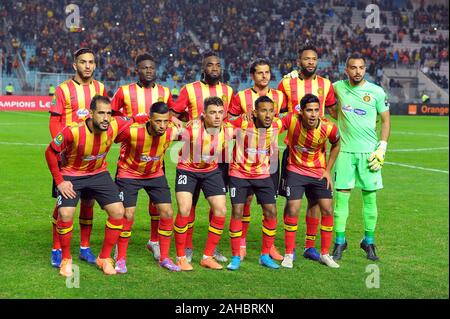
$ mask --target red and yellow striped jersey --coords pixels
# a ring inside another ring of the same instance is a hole
[[[214,96],[220,97],[224,104],[224,112],[225,118],[233,96],[233,92],[231,87],[221,82],[215,85],[209,85],[203,81],[197,81],[195,82],[186,84],[180,91],[179,96],[174,104],[172,110],[177,113],[182,113],[187,111],[189,115],[189,120],[197,118],[204,112],[204,99]]]
[[[84,120],[89,117],[89,109],[92,98],[96,95],[108,96],[104,84],[96,80],[92,80],[89,84],[81,84],[73,79],[69,79],[61,84],[56,88],[54,97],[50,107],[50,113],[61,115],[61,122],[60,126],[61,128]]]
[[[245,121],[241,119],[231,122],[237,128],[236,133],[236,141],[233,150],[233,159],[229,167],[229,175],[240,178],[251,179],[260,179],[269,177],[271,173],[271,162],[275,169],[278,162],[278,135],[283,129],[282,121],[278,118],[274,118],[271,127],[267,128],[256,128],[253,121]]]
[[[287,170],[303,175],[320,178],[326,167],[326,144],[327,140],[332,144],[337,143],[340,137],[337,126],[332,122],[325,119],[320,119],[316,128],[310,129],[305,128],[302,124],[301,118],[295,114],[291,113],[282,119],[283,125],[288,132],[286,137],[289,154]]]
[[[227,152],[229,143],[233,138],[233,127],[228,123],[224,123],[221,128],[216,130],[216,133],[210,134],[206,129],[202,120],[200,123],[193,124],[184,130],[181,134],[179,140],[185,141],[181,150],[180,150],[177,168],[194,172],[209,172],[214,170],[218,167],[218,163],[228,163],[228,152]]]
[[[169,108],[173,106],[173,100],[169,88],[155,83],[151,88],[145,88],[141,83],[133,83],[119,87],[112,100],[111,106],[113,111],[121,111],[126,116],[146,115],[148,116],[150,112],[150,108],[153,103],[159,102],[163,102],[167,104]]]
[[[322,118],[325,114],[325,108],[336,104],[336,100],[332,84],[329,79],[316,75],[313,79],[304,80],[301,78],[290,78],[282,79],[277,89],[284,93],[287,99],[288,112],[293,112],[298,114],[300,109],[300,102],[304,95],[309,94],[314,94],[320,99],[320,115]]]
[[[162,136],[154,136],[149,133],[148,128],[149,123],[145,124],[134,123],[129,128],[125,130],[117,137],[116,142],[122,142],[118,166],[117,176],[120,178],[147,179],[159,177],[164,175],[163,166],[164,156],[172,141],[178,139],[179,131],[174,125],[170,125],[166,131]]]
[[[61,169],[61,175],[76,176],[99,174],[107,169],[107,164],[105,160],[107,154],[111,146],[119,133],[133,123],[132,119],[121,117],[112,118],[108,129],[99,134],[92,132],[84,121],[67,126],[59,133],[55,137],[50,144],[54,151],[62,154],[63,159]]]
[[[255,102],[261,95],[256,92],[253,88],[249,88],[238,92],[233,98],[230,107],[228,111],[231,114],[236,116],[254,110]],[[279,114],[281,109],[285,108],[286,104],[286,100],[284,95],[281,91],[273,89],[269,89],[267,96],[273,100],[274,102],[275,115]]]

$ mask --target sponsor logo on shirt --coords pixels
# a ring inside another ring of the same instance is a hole
[[[78,117],[83,117],[88,116],[89,112],[87,109],[78,109],[76,113]]]
[[[308,152],[312,150],[312,149],[305,147],[303,147],[299,145],[295,145],[294,147],[297,151],[302,152]]]
[[[269,150],[265,149],[259,149],[251,148],[247,148],[247,153],[250,154],[266,155],[269,154]]]
[[[348,105],[344,105],[342,108],[343,111],[348,112],[352,112],[358,115],[362,116],[367,114],[368,113],[364,110],[360,109],[355,109]]]
[[[299,112],[300,110],[300,104],[298,104],[295,106],[295,110]]]
[[[101,159],[105,157],[107,153],[103,153],[96,155],[92,155],[84,156],[83,159],[85,161],[91,161]]]
[[[141,155],[140,158],[141,161],[145,162],[158,161],[160,160],[160,156],[156,156],[154,157],[146,155]]]

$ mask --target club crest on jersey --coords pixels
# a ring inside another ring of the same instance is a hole
[[[87,109],[78,109],[76,113],[78,117],[84,117],[89,115],[89,110]]]
[[[224,104],[228,103],[228,97],[226,95],[222,95],[222,100],[224,103]]]
[[[51,106],[56,106],[56,95],[53,95],[51,102]]]
[[[60,133],[54,138],[54,142],[57,146],[61,146],[64,140],[64,138],[62,134]]]
[[[320,87],[319,87],[317,91],[318,95],[320,96],[324,95],[324,89]]]
[[[164,98],[162,97],[160,97],[156,100],[159,102],[164,102]]]
[[[363,98],[364,101],[366,102],[370,102],[371,98],[367,93]]]

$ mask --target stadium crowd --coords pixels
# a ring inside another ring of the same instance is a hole
[[[207,0],[197,1],[138,1],[131,3],[124,9],[121,3],[98,0],[94,2],[71,1],[79,6],[81,22],[79,28],[68,29],[66,25],[69,17],[57,0],[34,0],[30,1],[18,1],[9,6],[2,5],[0,17],[9,21],[7,29],[13,54],[3,56],[4,71],[10,75],[19,62],[14,56],[17,52],[30,69],[45,72],[71,73],[73,43],[92,48],[97,52],[102,72],[100,78],[105,81],[115,81],[136,76],[133,60],[139,53],[149,52],[158,59],[163,67],[159,75],[162,82],[170,78],[181,85],[192,81],[197,73],[200,53],[210,50],[217,51],[225,61],[224,80],[232,79],[238,83],[250,81],[248,74],[249,63],[257,57],[266,56],[281,74],[286,74],[296,67],[295,54],[302,43],[307,40],[314,42],[319,49],[319,57],[330,62],[320,73],[334,81],[339,79],[339,65],[351,51],[358,51],[369,56],[369,73],[375,78],[379,67],[422,67],[429,61],[440,63],[448,60],[448,38],[432,37],[436,29],[448,29],[448,11],[438,5],[427,5],[423,0],[420,8],[413,10],[410,0],[388,1],[374,1],[385,10],[380,16],[383,29],[369,29],[358,26],[347,29],[344,24],[350,24],[353,8],[364,10],[368,1],[342,0],[298,1],[294,0],[270,1],[257,0],[250,2],[236,0],[215,2]],[[336,7],[346,7],[339,17],[343,23],[324,33],[324,24],[337,14]],[[394,49],[391,44],[404,42],[406,37],[413,42],[424,44],[420,49]],[[372,44],[368,32],[385,34],[385,41],[379,44]],[[394,25],[398,27],[397,33],[386,27],[387,19],[386,13],[391,14]],[[28,57],[23,45],[32,43],[36,48],[35,53]],[[7,36],[0,31],[5,53]]]

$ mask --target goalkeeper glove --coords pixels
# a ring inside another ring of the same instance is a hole
[[[384,160],[387,147],[387,142],[385,141],[380,141],[378,144],[376,151],[372,153],[368,159],[369,163],[369,168],[374,171],[377,171],[381,169],[384,163]]]
[[[297,70],[293,70],[293,71],[283,76],[283,78],[298,78],[299,76],[299,74]]]

